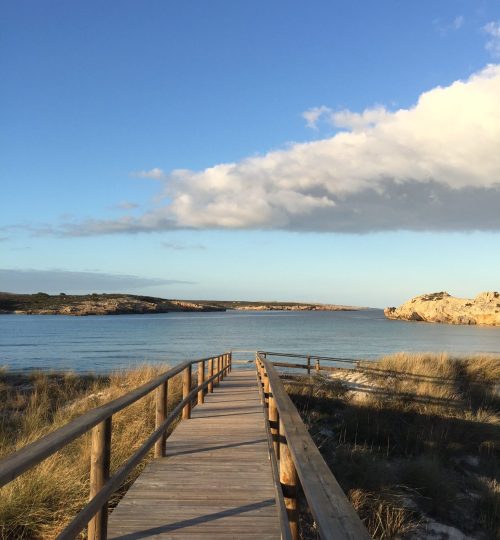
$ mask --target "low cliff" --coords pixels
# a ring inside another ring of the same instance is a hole
[[[500,292],[485,292],[478,295],[473,299],[456,298],[445,292],[439,292],[418,296],[406,302],[399,307],[389,307],[384,310],[385,316],[390,319],[397,319],[411,321],[437,322],[442,323],[475,325],[475,324],[500,326]]]
[[[84,316],[90,315],[164,313],[175,311],[200,312],[205,311],[225,311],[224,307],[220,306],[179,300],[169,300],[153,297],[122,294],[61,295],[49,295],[44,293],[32,294],[20,294],[0,293],[0,313],[35,314],[64,315]]]

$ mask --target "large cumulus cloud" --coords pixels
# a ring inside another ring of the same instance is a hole
[[[382,230],[500,230],[500,65],[490,65],[467,79],[423,93],[413,108],[390,111],[379,107],[358,113],[346,110],[334,112],[323,106],[306,111],[305,118],[311,127],[324,115],[341,131],[332,137],[307,143],[293,144],[284,149],[233,163],[219,164],[201,171],[177,170],[167,174],[156,167],[150,175],[162,183],[159,206],[139,217],[95,221],[65,226],[68,235],[167,230],[178,228],[276,229],[303,231],[364,232]]]

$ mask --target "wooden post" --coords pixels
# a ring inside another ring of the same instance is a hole
[[[311,359],[309,355],[307,355],[307,374],[310,375],[311,369]]]
[[[218,371],[218,363],[219,357],[216,357],[214,360],[214,375],[216,375]],[[214,380],[213,386],[216,387],[218,383],[218,376],[216,376]]]
[[[320,368],[320,362],[319,358],[317,359],[316,360],[316,372],[318,372],[319,374]]]
[[[166,381],[159,385],[156,390],[156,398],[155,421],[155,430],[164,422],[167,417],[168,389],[168,381]],[[165,448],[167,436],[166,429],[162,435],[155,444],[154,451],[154,458],[165,457]]]
[[[224,353],[221,357],[220,368],[221,372],[220,379],[221,383],[224,378],[225,357],[225,355]]]
[[[214,359],[210,358],[208,362],[208,378],[211,378],[214,374]],[[209,393],[213,393],[213,388],[214,384],[211,380],[208,384],[207,392]]]
[[[205,363],[206,362],[202,361],[198,363],[198,386],[202,384],[205,380],[205,375],[204,377],[205,369]],[[201,388],[198,392],[198,404],[203,404],[204,402],[204,390]]]
[[[259,388],[263,388],[262,381],[262,366],[260,361],[257,357],[256,362],[256,366],[258,378],[258,382]],[[262,405],[264,402],[263,395],[263,391],[259,393]]]
[[[261,364],[260,367],[260,383],[262,390],[261,397],[262,395],[262,404],[266,403],[265,402],[265,397],[264,392],[265,394],[264,385],[264,381],[266,370],[263,364]]]
[[[229,355],[229,359],[230,373],[232,370],[232,352],[230,352]]]
[[[92,429],[91,448],[90,481],[90,500],[95,497],[105,484],[109,478],[111,445],[111,435],[112,423],[111,416]],[[88,540],[106,540],[107,534],[108,508],[107,502],[95,515],[90,521],[88,525]]]
[[[280,419],[279,425],[280,439],[280,454],[279,467],[280,481],[283,491],[285,506],[287,511],[291,534],[293,540],[299,540],[298,514],[297,493],[298,477],[296,469],[286,441],[284,427]]]
[[[191,390],[191,363],[184,369],[183,376],[183,400],[187,397]],[[182,419],[189,419],[191,415],[191,404],[190,399],[185,405],[182,412]]]
[[[279,460],[280,455],[279,430],[279,414],[271,387],[270,391],[269,402],[269,421],[270,425],[274,451],[277,460]]]
[[[269,403],[269,389],[270,391],[269,378],[267,372],[264,372],[264,396],[265,404],[267,412],[269,419],[269,409],[268,411]]]

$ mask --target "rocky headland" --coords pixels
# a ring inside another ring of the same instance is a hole
[[[236,305],[227,308],[242,311],[356,311],[362,309],[369,309],[359,307],[343,305],[321,304],[286,303],[239,303],[235,302]]]
[[[409,321],[417,321],[472,325],[487,325],[500,326],[500,292],[484,292],[471,299],[453,297],[445,291],[417,296],[398,307],[389,307],[384,310],[385,316],[390,319],[397,319]]]
[[[126,294],[105,294],[71,295],[62,293],[58,295],[50,295],[42,292],[35,294],[24,294],[4,293],[0,292],[0,313],[9,314],[71,315],[76,316],[99,315],[136,314],[178,312],[205,312],[235,310],[245,310],[258,311],[269,310],[292,311],[342,311],[364,309],[351,306],[323,304],[289,303],[269,302],[176,300]]]
[[[222,306],[179,300],[169,300],[153,297],[122,294],[58,295],[49,295],[44,293],[32,294],[22,294],[0,293],[0,313],[83,316],[94,315],[141,314],[149,313],[185,312],[226,311]]]

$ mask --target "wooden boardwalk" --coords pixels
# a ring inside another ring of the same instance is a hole
[[[205,403],[194,408],[190,419],[179,424],[167,441],[167,457],[153,460],[145,469],[109,517],[108,538],[117,540],[170,539],[279,539],[281,535],[263,411],[259,396],[255,370],[237,370],[231,372],[220,385],[214,388],[214,393],[205,395]]]

